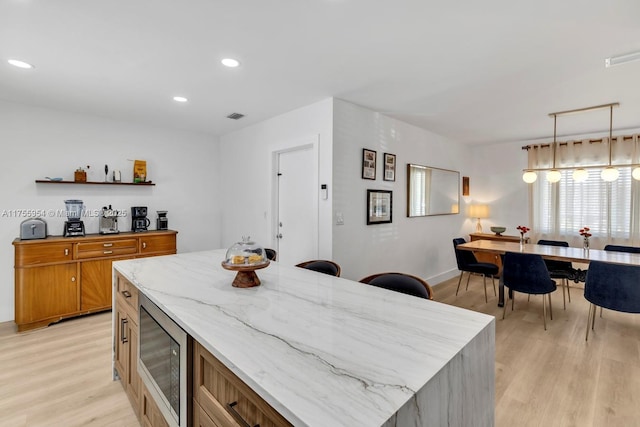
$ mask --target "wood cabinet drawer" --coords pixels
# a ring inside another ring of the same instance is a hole
[[[136,321],[137,323],[139,307],[138,306],[138,289],[134,286],[127,280],[118,273],[116,276],[116,289],[117,295],[121,300],[123,304],[127,308],[129,312]]]
[[[210,417],[214,424],[223,427],[236,427],[240,425],[259,425],[263,427],[291,426],[291,424],[241,380],[198,343],[194,341],[194,381],[194,398],[206,414]],[[194,413],[198,407],[194,405]]]
[[[115,256],[121,256],[135,254],[137,251],[137,239],[123,239],[119,240],[96,242],[77,243],[77,259],[100,258]]]
[[[30,266],[35,265],[55,263],[68,261],[72,261],[72,244],[61,242],[52,244],[24,244],[15,246],[15,259],[16,267]]]
[[[140,244],[139,253],[142,255],[148,255],[161,253],[168,254],[172,254],[176,253],[176,237],[175,233],[170,235],[146,235],[140,237]]]
[[[193,407],[193,427],[221,427],[213,421],[202,408],[194,398]]]

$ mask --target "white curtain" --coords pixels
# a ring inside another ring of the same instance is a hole
[[[582,227],[589,227],[593,235],[590,240],[592,248],[603,248],[607,243],[640,246],[640,182],[631,178],[632,169],[627,166],[621,166],[619,178],[613,182],[604,182],[600,176],[601,169],[587,169],[590,178],[583,182],[575,182],[572,178],[573,170],[561,170],[562,178],[558,183],[549,183],[546,179],[546,172],[539,172],[537,181],[530,186],[531,216],[533,223],[533,232],[537,239],[566,240],[572,246],[581,246],[582,237],[578,234]],[[556,145],[555,167],[571,167],[605,165],[609,164],[609,138],[561,142]],[[613,166],[639,163],[638,154],[638,145],[639,135],[614,137],[611,149],[611,162]],[[543,144],[528,147],[528,168],[550,168],[554,166],[553,145]]]

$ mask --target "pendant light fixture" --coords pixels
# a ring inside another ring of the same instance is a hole
[[[640,181],[640,163],[623,164],[619,164],[614,167],[612,163],[613,135],[612,137],[613,119],[613,107],[619,106],[619,102],[559,112],[548,114],[554,118],[554,138],[552,146],[553,150],[553,164],[552,168],[530,168],[524,169],[522,177],[523,181],[530,184],[537,180],[537,172],[547,171],[547,180],[552,183],[560,181],[561,177],[561,170],[573,170],[572,177],[574,181],[579,182],[585,181],[590,177],[589,169],[601,169],[600,175],[603,180],[609,182],[617,180],[619,176],[619,167],[626,167],[633,168],[632,173],[633,179]],[[604,165],[599,165],[556,167],[556,152],[557,148],[556,133],[557,116],[595,110],[607,108],[610,110],[609,131],[609,154],[608,163]],[[528,150],[530,146],[521,147]]]
[[[610,106],[610,120],[609,139],[608,144],[609,142],[609,166],[601,171],[601,178],[605,181],[609,182],[617,180],[619,176],[619,172],[617,168],[612,167],[612,147],[613,143],[612,136],[612,124],[613,108],[613,105]]]

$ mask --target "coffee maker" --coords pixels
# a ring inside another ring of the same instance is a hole
[[[132,215],[131,224],[133,232],[140,232],[147,231],[151,221],[147,217],[147,207],[138,206],[131,208]]]
[[[167,212],[169,211],[157,211],[157,215],[158,215],[156,223],[156,229],[159,230],[167,230],[168,228],[168,223]]]
[[[64,237],[85,236],[85,230],[83,222],[80,220],[84,207],[82,200],[65,200],[66,212],[67,220],[64,224]]]
[[[101,213],[99,220],[99,234],[115,234],[119,233],[117,221],[118,214],[116,210],[112,209],[112,205],[109,205],[108,208],[106,206],[102,208]]]

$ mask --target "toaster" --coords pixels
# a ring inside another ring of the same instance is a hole
[[[20,239],[24,240],[35,239],[43,239],[47,237],[47,224],[43,219],[39,218],[31,218],[21,222],[20,233]]]

